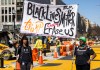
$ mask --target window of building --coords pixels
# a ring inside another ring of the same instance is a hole
[[[15,4],[15,0],[12,0],[12,4]]]
[[[5,15],[5,22],[7,22],[7,15]]]
[[[9,22],[11,22],[11,15],[9,15]]]
[[[50,1],[53,2],[53,0]]]
[[[23,2],[23,0],[20,1]]]
[[[17,2],[23,2],[23,0],[17,0]]]
[[[2,10],[2,14],[4,14],[4,7],[2,7],[1,10]]]
[[[22,12],[20,11],[20,7],[17,7],[17,13],[18,13]]]
[[[7,7],[5,7],[5,14],[7,14]]]
[[[20,2],[20,0],[17,0],[17,2]]]
[[[6,4],[4,2],[4,0],[1,0],[1,5],[2,5]]]
[[[17,16],[16,21],[21,21],[22,17],[22,7],[17,7],[17,14],[16,18]]]
[[[15,19],[15,15],[12,15],[12,21],[13,23]]]
[[[7,0],[5,0],[5,5],[7,5]]]
[[[17,5],[19,5],[23,6],[23,0],[17,0]]]
[[[10,28],[6,25],[4,25],[4,29],[8,29]]]
[[[9,30],[12,30],[13,28],[13,26],[9,26]]]
[[[11,0],[8,0],[8,4],[11,5]]]
[[[9,7],[9,14],[11,14],[11,7]]]
[[[20,8],[21,13],[23,10],[23,8]]]
[[[2,15],[2,22],[4,22],[4,15]]]
[[[12,8],[12,14],[16,13],[15,12],[15,8],[13,6]]]
[[[18,14],[16,19],[17,21],[21,21],[21,19],[22,19],[20,14]]]

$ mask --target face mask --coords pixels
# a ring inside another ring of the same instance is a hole
[[[83,47],[86,45],[83,45],[85,44],[81,45]]]

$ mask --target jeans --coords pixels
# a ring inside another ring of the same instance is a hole
[[[21,70],[30,70],[31,64],[31,62],[22,62],[21,65]]]

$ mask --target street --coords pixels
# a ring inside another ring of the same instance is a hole
[[[37,61],[32,62],[34,63],[34,65],[33,70],[71,70],[72,67],[72,70],[76,70],[75,65],[75,61],[72,65],[72,60],[73,62],[72,57],[73,56],[61,56],[57,58],[53,58],[52,53],[48,53],[48,55],[47,56],[43,56],[44,62],[43,60],[43,64],[40,65],[40,63],[39,65]],[[98,45],[96,45],[92,46],[94,51],[95,51],[97,56],[91,63],[91,70],[100,70],[100,47],[99,49],[100,45],[100,44]],[[14,70],[15,68],[16,62],[15,64],[16,60],[14,59],[10,60],[8,60],[4,61],[4,64],[5,68],[0,68],[0,70]]]

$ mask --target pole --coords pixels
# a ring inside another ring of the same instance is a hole
[[[14,22],[13,20],[14,24],[13,28],[14,36],[14,40],[15,38],[15,13],[13,13],[13,18]]]
[[[14,32],[15,30],[15,13],[14,15]]]
[[[4,68],[4,59],[2,54],[0,54],[0,68]]]
[[[13,29],[13,34],[15,40],[15,21],[16,13],[15,8],[12,9],[13,19],[13,24],[14,22]]]
[[[77,47],[75,45],[76,41],[75,40],[74,45],[72,56],[72,62],[71,69],[69,70],[73,70],[74,58],[75,47]]]

